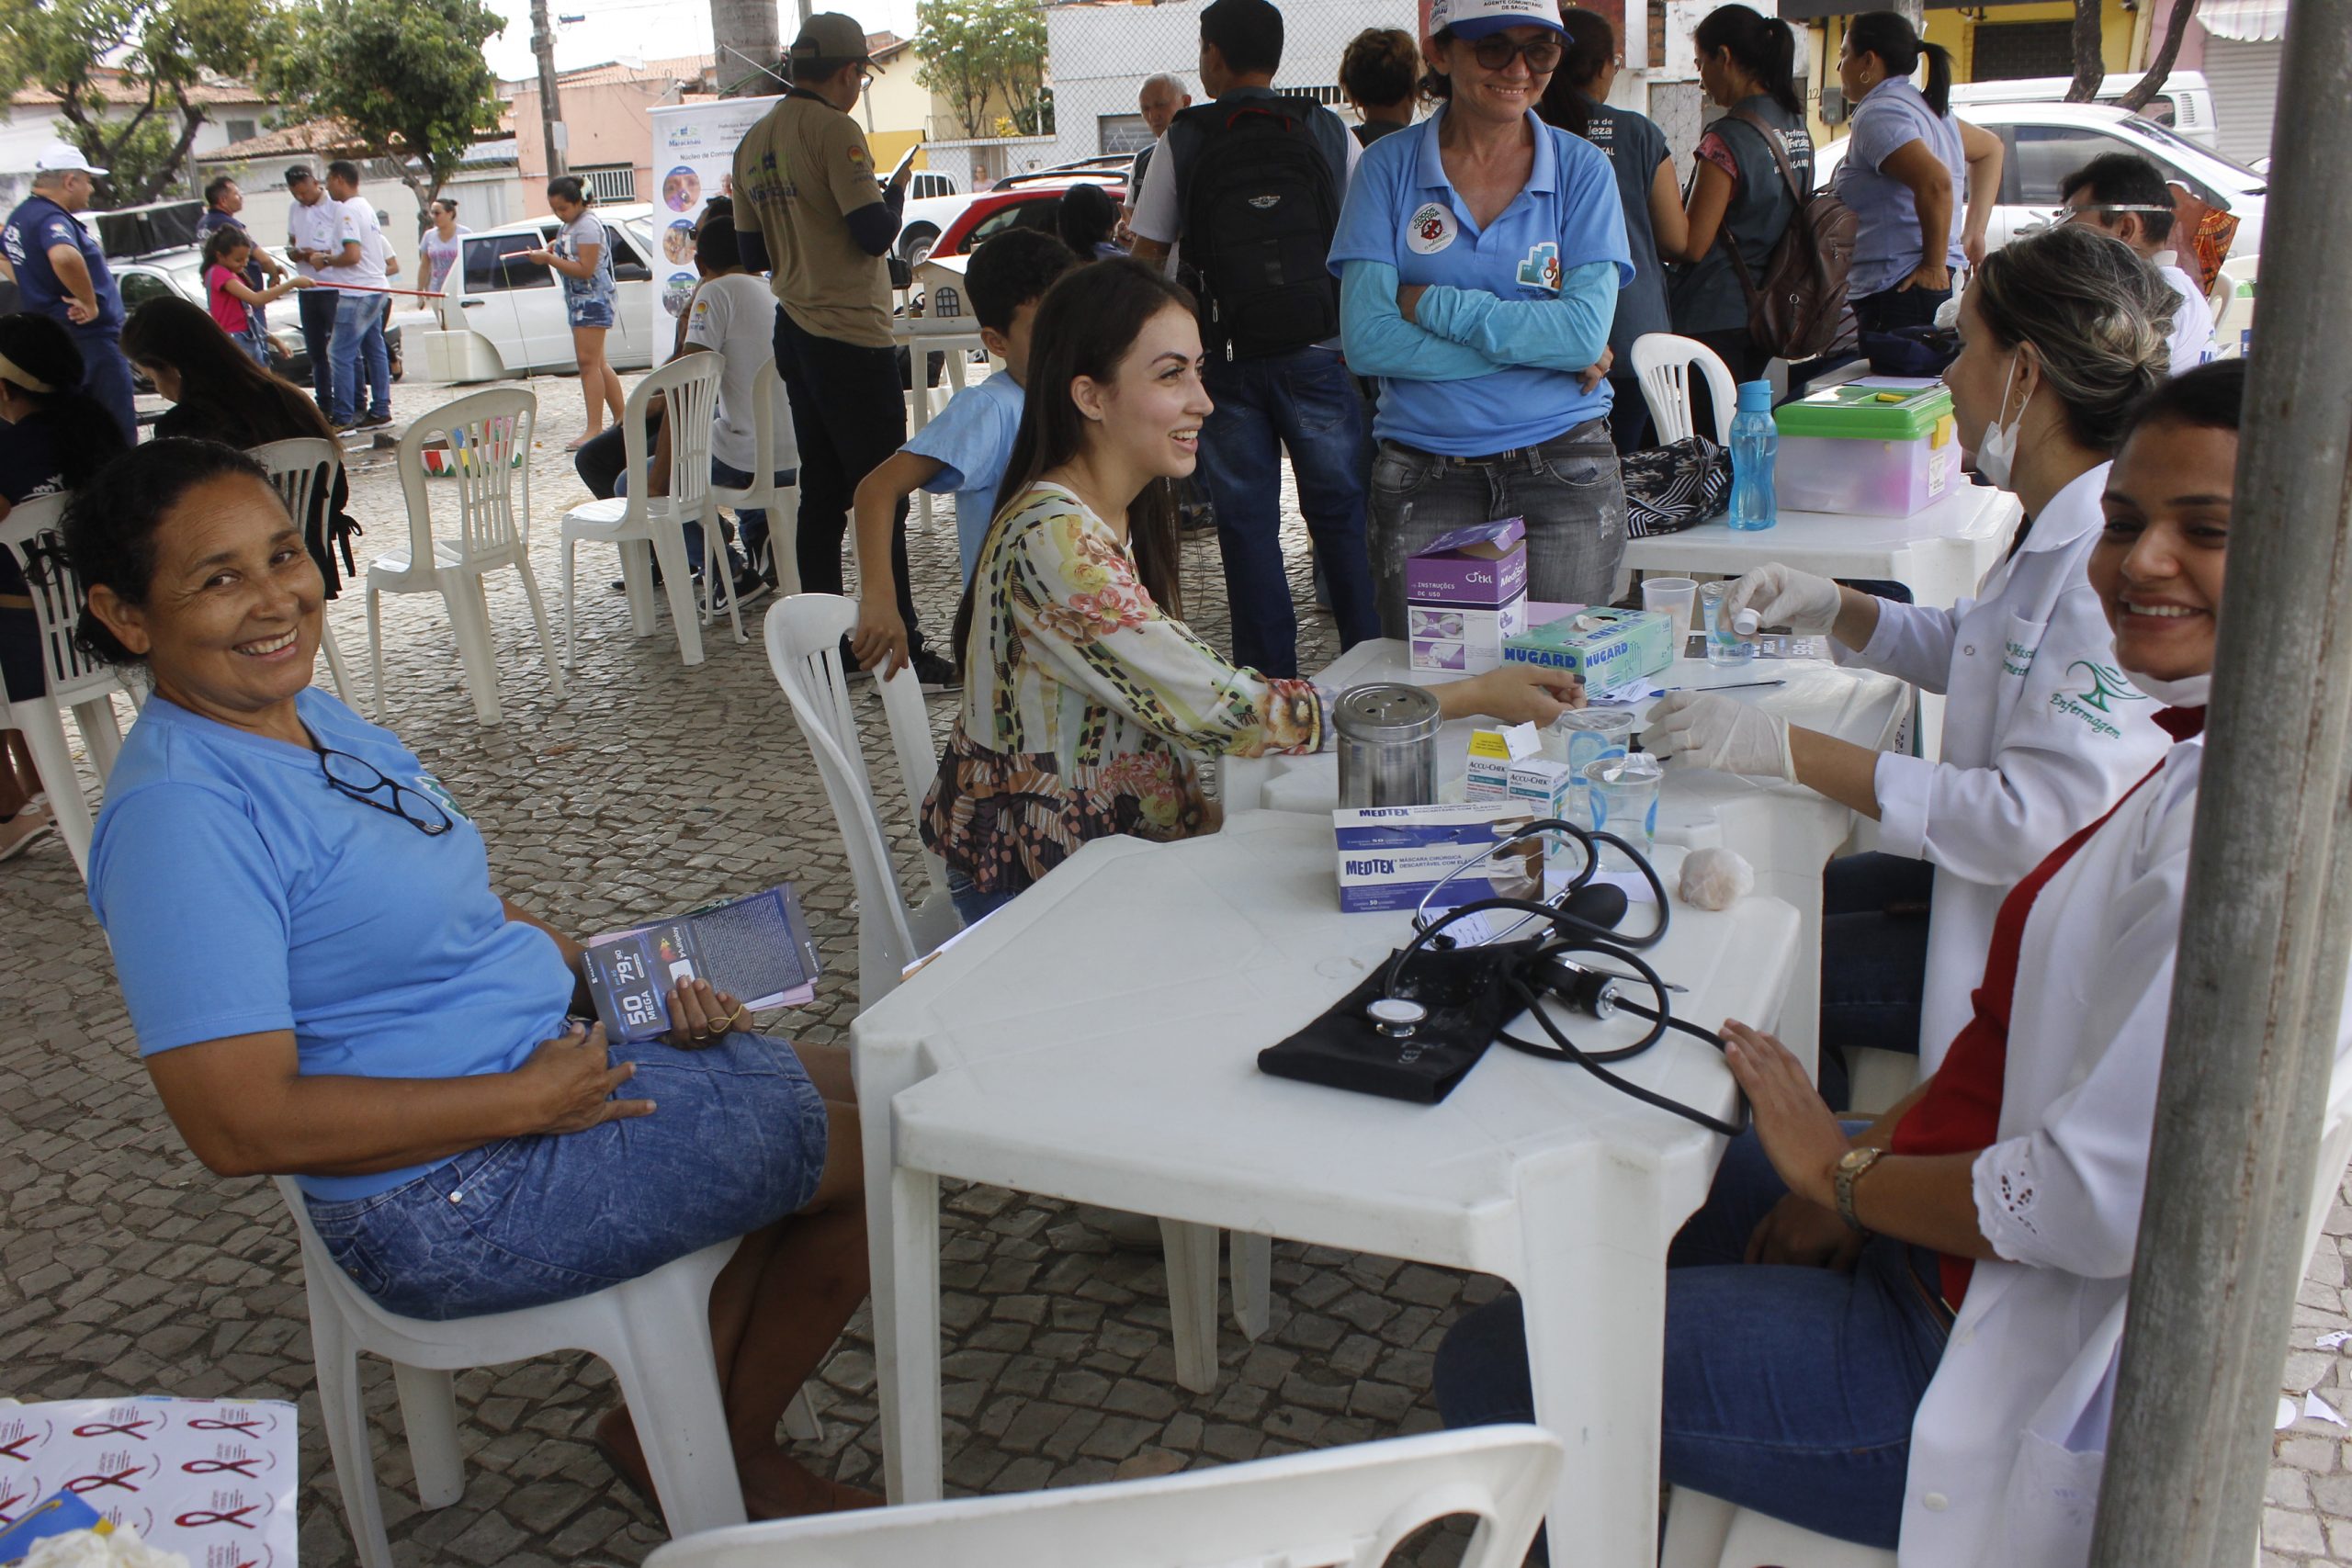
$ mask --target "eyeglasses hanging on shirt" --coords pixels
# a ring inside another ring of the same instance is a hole
[[[339,794],[401,818],[424,835],[435,837],[450,832],[453,824],[447,813],[428,795],[390,778],[362,758],[321,745],[317,750],[322,771],[328,784]],[[406,803],[413,802],[431,816],[421,816]],[[389,792],[390,802],[376,797],[382,792]]]

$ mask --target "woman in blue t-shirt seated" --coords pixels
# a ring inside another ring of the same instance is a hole
[[[1498,517],[1524,519],[1531,599],[1603,604],[1613,596],[1624,542],[1624,500],[1609,420],[1611,404],[1605,359],[1619,291],[1634,278],[1615,175],[1605,152],[1540,120],[1535,109],[1563,53],[1561,23],[1550,7],[1511,0],[1439,0],[1432,9],[1427,89],[1442,107],[1430,119],[1366,148],[1348,191],[1329,260],[1341,280],[1342,345],[1351,370],[1381,380],[1369,501],[1372,565],[1384,634],[1405,637],[1404,560],[1444,532]]]
[[[94,656],[144,669],[153,690],[113,770],[90,861],[90,901],[107,934],[140,1047],[166,1109],[200,1160],[220,1175],[292,1174],[326,1249],[365,1292],[393,1312],[435,1321],[522,1308],[591,1293],[718,1242],[743,1238],[712,1291],[709,1325],[747,1508],[754,1517],[820,1511],[876,1501],[808,1472],[775,1446],[780,1414],[867,1292],[857,1120],[845,1057],[749,1033],[740,1002],[698,982],[672,992],[673,1032],[662,1042],[609,1047],[600,1026],[582,1030],[582,947],[492,890],[483,837],[462,807],[400,741],[310,683],[322,631],[323,584],[300,533],[252,459],[218,443],[164,439],[127,455],[76,492],[64,529],[88,597],[78,637]],[[640,1491],[650,1478],[627,1410],[615,1409],[596,1429],[597,1448]]]

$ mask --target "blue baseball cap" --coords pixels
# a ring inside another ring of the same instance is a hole
[[[1430,10],[1430,34],[1450,30],[1453,37],[1472,41],[1519,26],[1540,26],[1564,32],[1555,4],[1551,0],[1433,0]]]

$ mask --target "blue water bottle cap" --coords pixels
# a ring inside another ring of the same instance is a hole
[[[1764,378],[1738,384],[1736,406],[1738,412],[1770,412],[1773,407],[1771,383]]]

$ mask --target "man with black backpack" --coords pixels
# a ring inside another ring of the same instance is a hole
[[[1215,508],[1227,577],[1236,662],[1278,678],[1297,675],[1295,615],[1280,546],[1280,460],[1285,447],[1344,647],[1380,635],[1365,543],[1365,487],[1370,452],[1360,396],[1339,354],[1339,293],[1326,259],[1359,146],[1342,120],[1315,101],[1272,91],[1284,36],[1281,14],[1268,0],[1215,0],[1202,11],[1201,84],[1216,101],[1183,110],[1172,121],[1135,199],[1136,258],[1159,266],[1181,239],[1186,283],[1200,296],[1206,386],[1216,406],[1202,432],[1201,468]]]

